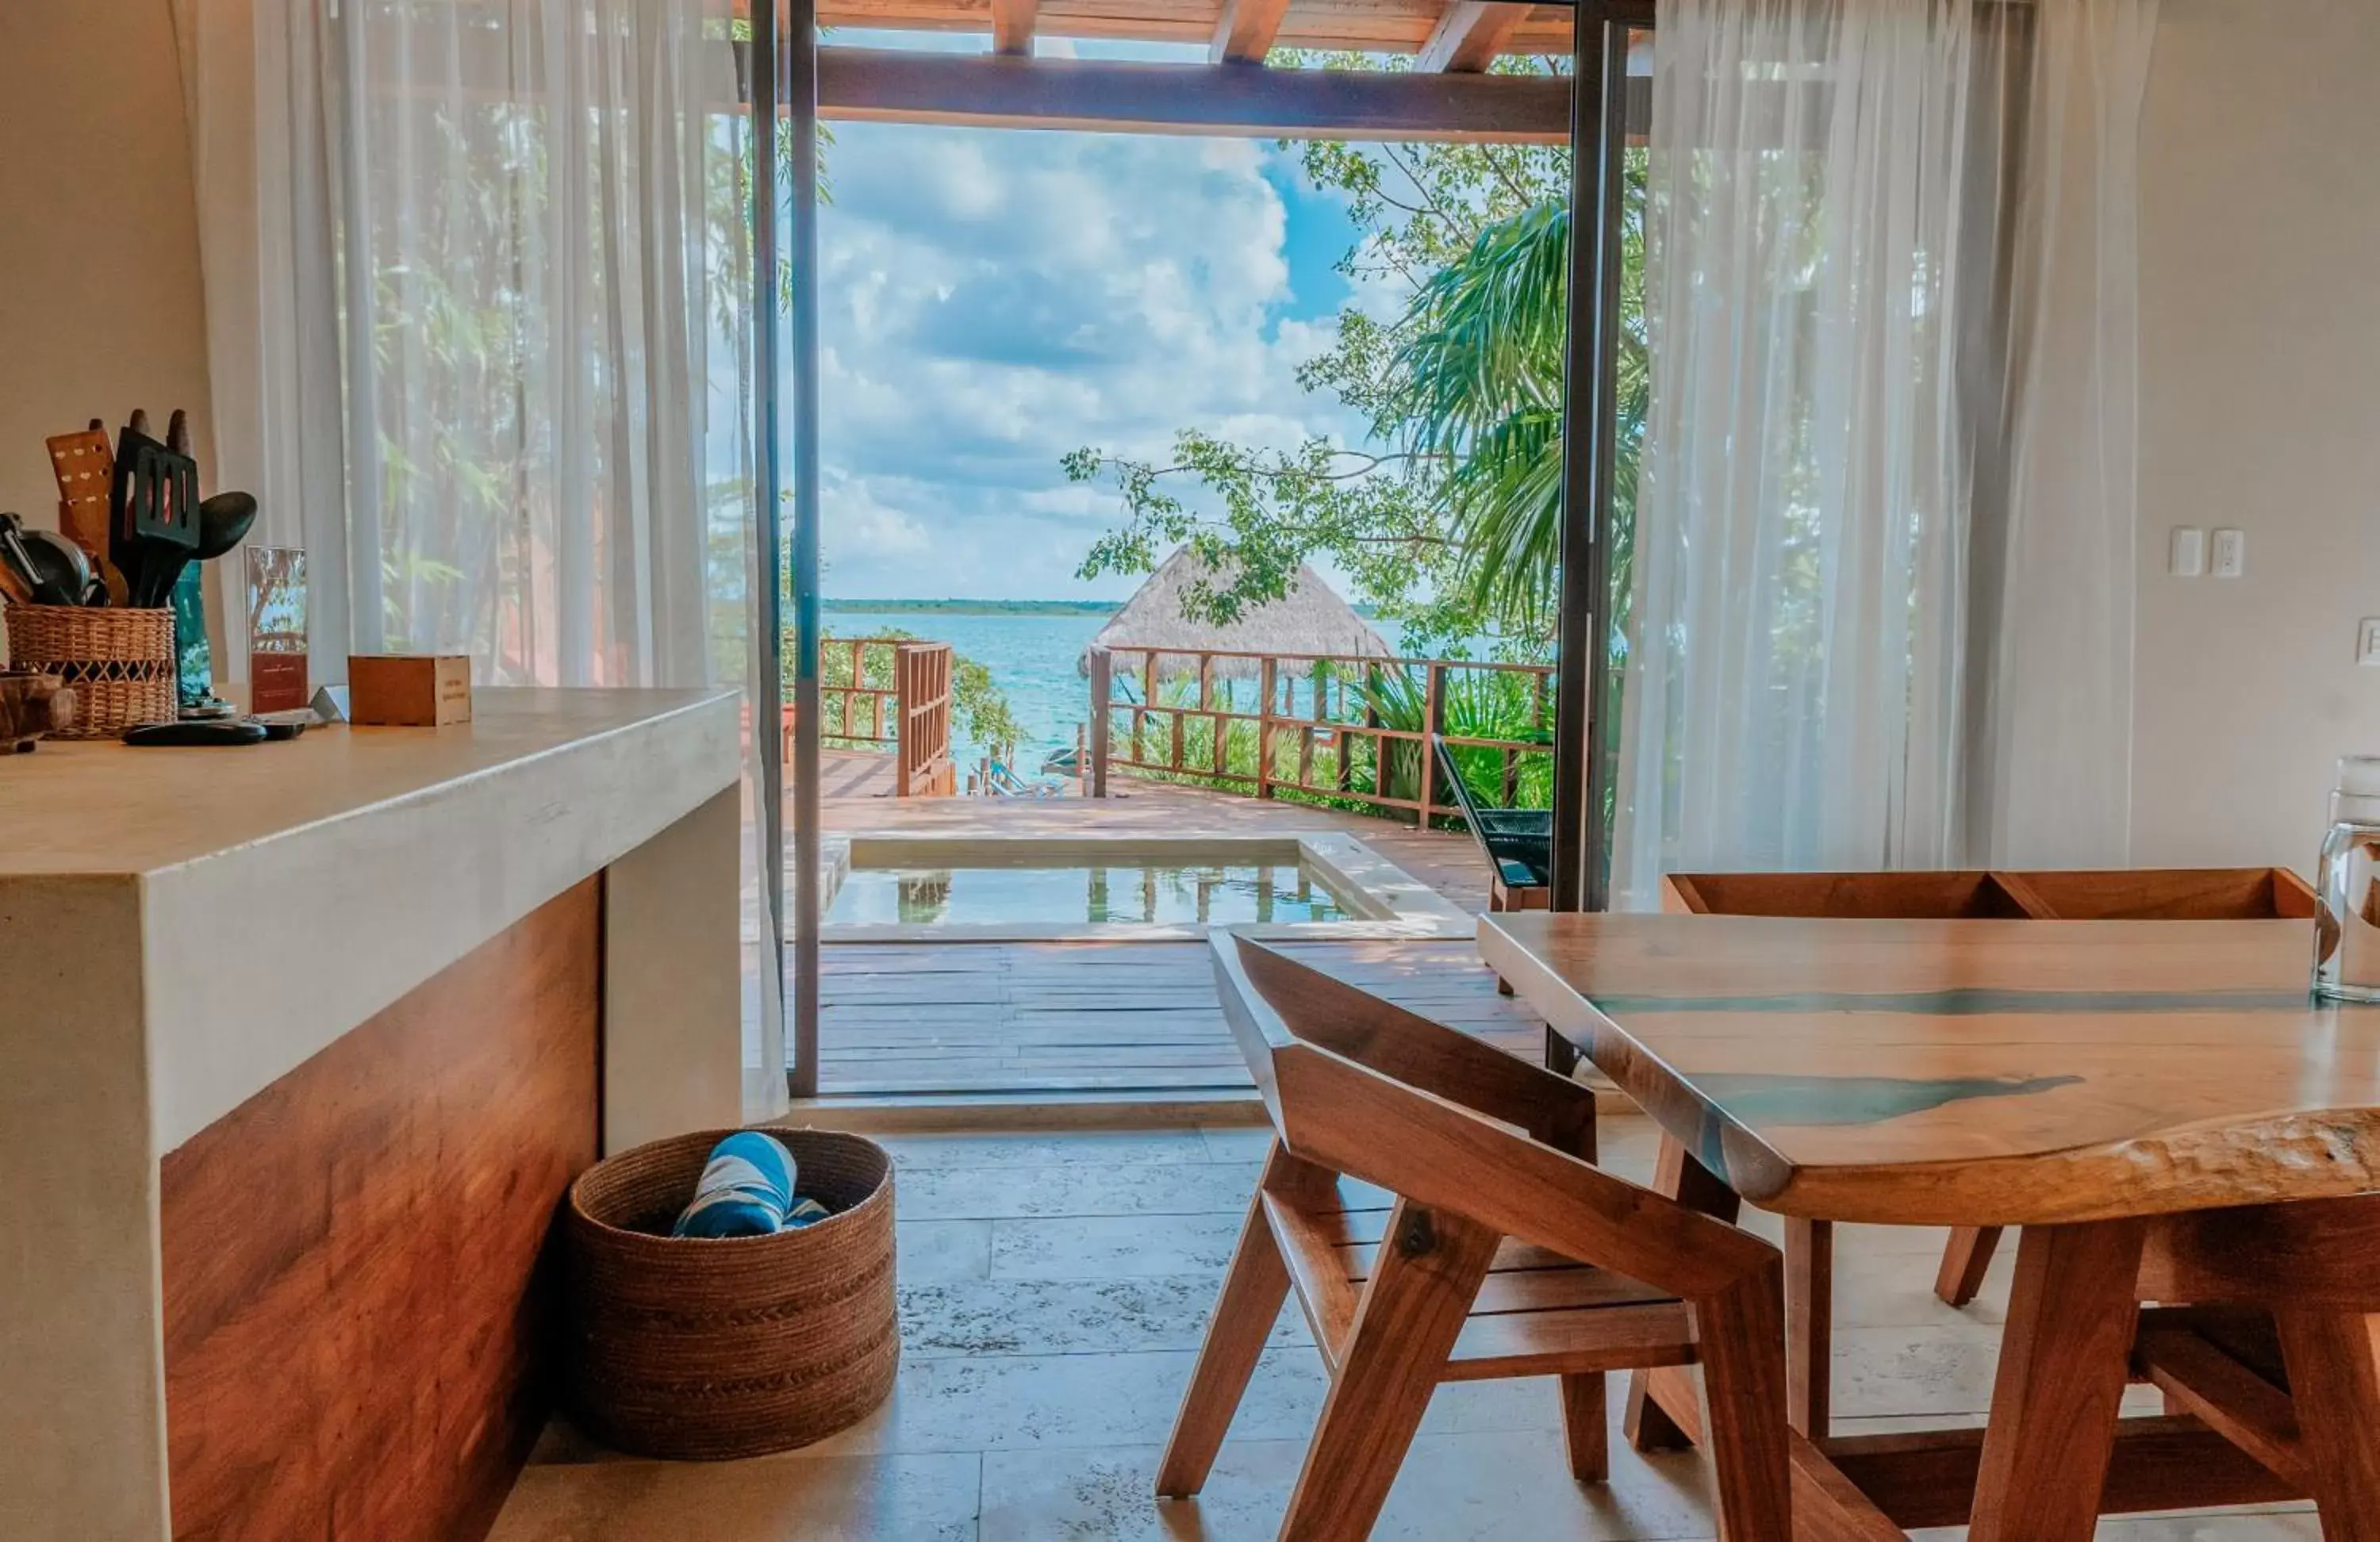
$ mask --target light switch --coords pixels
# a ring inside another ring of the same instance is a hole
[[[2217,578],[2235,578],[2243,575],[2245,563],[2245,532],[2236,528],[2216,528],[2212,535],[2212,573]]]
[[[2380,665],[2380,618],[2364,618],[2360,624],[2359,630],[2356,661],[2360,665]]]
[[[2176,527],[2170,531],[2168,574],[2178,577],[2199,577],[2204,573],[2206,549],[2204,529],[2193,527]]]

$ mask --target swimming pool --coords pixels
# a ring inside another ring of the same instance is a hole
[[[825,936],[841,940],[935,938],[946,941],[1192,939],[1214,925],[1294,929],[1389,927],[1401,935],[1469,935],[1472,919],[1358,841],[1336,832],[1293,833],[1093,837],[856,835],[827,852]]]
[[[842,883],[826,920],[836,924],[995,925],[1014,922],[1101,925],[1289,923],[1343,920],[1356,914],[1319,876],[1297,863],[1185,864],[1143,860],[1055,867],[992,866],[854,868]]]

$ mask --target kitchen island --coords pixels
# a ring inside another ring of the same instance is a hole
[[[0,764],[0,1536],[152,1541],[174,1535],[438,1537],[477,1535],[550,1409],[545,1373],[556,1272],[546,1232],[564,1186],[599,1154],[661,1135],[781,1112],[784,1080],[746,1046],[741,997],[739,699],[728,691],[480,690],[474,722],[438,729],[321,727],[286,745],[181,750],[53,742]]]

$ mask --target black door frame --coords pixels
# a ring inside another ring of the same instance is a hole
[[[1553,909],[1599,911],[1609,907],[1611,737],[1618,731],[1599,709],[1609,698],[1609,615],[1618,425],[1616,405],[1629,32],[1654,25],[1652,0],[1581,0],[1574,6],[1571,204],[1572,235],[1569,261],[1561,427],[1563,457],[1556,676]]]
[[[783,795],[786,781],[778,704],[783,700],[783,600],[790,588],[795,611],[792,885],[793,958],[786,1025],[790,1042],[789,1091],[795,1098],[815,1097],[818,1087],[820,874],[820,498],[817,252],[819,196],[817,0],[759,0],[751,8],[755,161],[752,309],[756,358],[758,622],[761,633],[753,731],[760,768],[759,809],[770,933],[762,962],[786,980]],[[786,484],[783,438],[792,434],[792,560],[786,561],[780,492]],[[780,291],[779,211],[786,218],[788,284]],[[791,383],[791,422],[783,417],[783,380]]]

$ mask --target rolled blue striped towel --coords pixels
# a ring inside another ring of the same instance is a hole
[[[792,1156],[779,1140],[760,1131],[739,1131],[722,1139],[710,1155],[692,1200],[674,1223],[673,1234],[679,1237],[721,1238],[770,1235],[787,1228],[788,1224],[808,1224],[818,1217],[789,1222],[789,1217],[804,1207],[824,1210],[813,1200],[795,1199],[796,1167]]]

